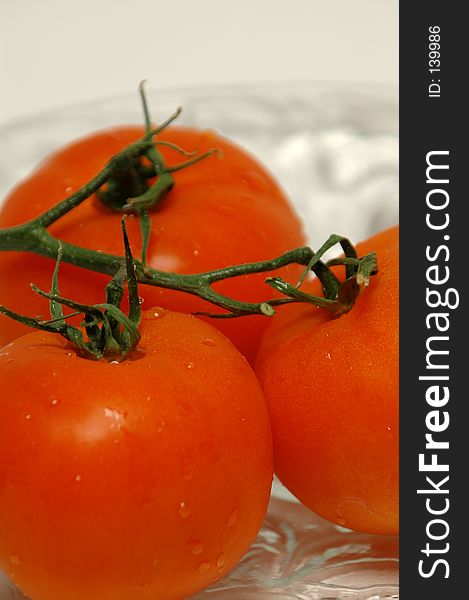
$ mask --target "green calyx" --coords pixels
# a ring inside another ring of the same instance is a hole
[[[34,328],[58,334],[68,340],[83,357],[95,360],[104,359],[120,360],[136,349],[140,340],[139,328],[140,318],[140,306],[135,268],[123,218],[122,224],[125,252],[125,260],[106,287],[106,303],[88,305],[60,296],[58,282],[59,269],[63,253],[62,245],[59,246],[50,292],[46,292],[31,284],[33,291],[44,297],[49,299],[50,319],[46,320],[25,316],[0,306],[0,312],[19,322]],[[128,288],[130,306],[128,316],[120,308],[126,283]],[[67,319],[81,314],[85,316],[80,328],[67,324]],[[71,308],[74,312],[64,315],[63,306]]]
[[[181,113],[180,107],[165,122],[156,129],[152,129],[150,114],[143,81],[139,87],[145,122],[145,135],[142,141],[148,142],[148,146],[144,147],[139,155],[129,157],[128,161],[121,166],[116,166],[106,183],[105,189],[101,188],[95,192],[100,201],[111,209],[123,212],[139,212],[145,210],[150,210],[158,206],[164,197],[174,186],[173,172],[186,168],[220,151],[214,148],[202,154],[195,152],[189,152],[170,142],[162,140],[154,140],[156,136],[169,126]],[[158,150],[158,146],[168,146],[189,159],[176,165],[167,166]]]

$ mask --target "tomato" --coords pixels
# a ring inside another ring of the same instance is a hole
[[[18,338],[0,351],[0,566],[30,598],[39,600],[172,600],[186,597],[224,575],[247,550],[261,526],[269,498],[273,467],[271,434],[266,405],[251,367],[221,332],[193,316],[156,309],[143,313],[140,347],[134,356],[119,363],[87,360],[78,356],[65,340],[53,334],[37,332]]]
[[[379,274],[371,279],[370,287],[363,292],[350,312],[335,319],[326,311],[303,304],[279,310],[266,332],[260,347],[256,370],[268,403],[273,431],[275,470],[281,481],[304,504],[328,520],[358,531],[387,534],[396,534],[398,530],[398,227],[385,231],[357,246],[359,257],[375,250],[378,256]],[[321,295],[317,279],[308,290],[313,294]]]
[[[301,226],[284,193],[266,170],[245,151],[213,132],[174,127],[163,132],[160,137],[191,151],[197,149],[200,153],[217,146],[223,155],[209,157],[196,165],[174,173],[175,187],[152,214],[152,232],[148,260],[149,266],[178,273],[194,273],[241,263],[272,258],[304,243]],[[15,188],[8,197],[0,215],[0,227],[12,226],[33,218],[76,190],[102,169],[110,157],[144,134],[139,127],[122,127],[93,134],[62,149],[43,162],[35,172]],[[0,254],[0,303],[24,314],[32,315],[47,314],[47,300],[30,294],[29,285],[32,281],[42,289],[49,289],[53,264],[50,260],[29,254],[4,252]],[[50,227],[51,233],[62,240],[104,252],[122,254],[120,214],[103,207],[95,198],[88,200]],[[60,288],[63,295],[91,304],[100,301],[108,277],[64,264],[60,273]],[[248,359],[253,361],[261,335],[269,320],[261,315],[242,319],[218,319],[211,322],[228,336]],[[140,286],[146,306],[160,305],[182,312],[220,312],[217,308],[194,296],[154,287]],[[256,302],[272,298],[272,290],[263,283],[267,274],[261,273],[227,280],[216,284],[215,289],[234,298]],[[0,322],[0,346],[26,332],[25,326],[3,318]],[[140,257],[140,229],[136,218],[130,218],[127,224],[134,255]],[[185,160],[173,148],[159,147],[169,165]],[[291,265],[280,272],[286,279],[295,278],[299,270]]]

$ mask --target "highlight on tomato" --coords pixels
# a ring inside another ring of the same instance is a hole
[[[305,243],[301,224],[285,194],[270,174],[246,151],[214,132],[185,127],[170,127],[154,139],[170,145],[159,145],[158,150],[169,167],[188,160],[177,148],[202,154],[216,147],[219,152],[191,166],[172,173],[174,187],[151,213],[151,233],[147,261],[148,266],[176,273],[195,273],[247,262],[269,259]],[[8,227],[22,223],[37,216],[77,190],[101,170],[111,157],[145,133],[142,127],[124,126],[95,133],[71,143],[50,156],[9,194],[0,213],[0,227]],[[64,216],[50,227],[50,233],[65,242],[112,254],[121,254],[120,213],[103,204],[94,196]],[[28,293],[31,281],[44,290],[48,287],[53,267],[49,259],[20,252],[1,252],[0,257],[0,304],[16,307],[19,312],[33,316],[47,314],[47,300]],[[211,319],[212,323],[226,334],[246,357],[253,363],[261,334],[269,321],[261,316],[253,316],[248,319]],[[61,288],[65,296],[93,304],[101,295],[107,277],[65,263],[61,269]],[[147,308],[156,305],[187,313],[200,311],[217,312],[221,311],[200,298],[172,290],[141,285],[140,293]],[[265,273],[220,281],[214,286],[217,291],[239,300],[258,302],[266,299]],[[26,332],[26,327],[3,318],[0,322],[0,346]],[[139,221],[136,215],[128,219],[127,226],[135,256],[140,257],[142,244]],[[279,274],[289,281],[299,274],[297,265],[288,265]],[[119,184],[130,186],[122,175]]]
[[[337,318],[324,310],[304,304],[286,306],[274,316],[263,338],[259,351],[256,370],[268,404],[273,432],[275,470],[282,483],[303,503],[318,514],[335,523],[354,530],[382,534],[398,534],[398,227],[377,234],[356,248],[360,256],[375,250],[378,257],[379,271],[351,311]],[[303,287],[313,295],[321,295],[319,280]]]
[[[0,422],[0,566],[31,600],[130,600],[174,600],[187,597],[224,575],[244,555],[260,528],[268,504],[273,470],[271,433],[265,402],[257,380],[247,362],[219,330],[192,316],[154,308],[143,313],[139,348],[122,361],[83,359],[71,344],[53,333],[33,332],[14,340],[0,351],[0,379],[2,383]]]

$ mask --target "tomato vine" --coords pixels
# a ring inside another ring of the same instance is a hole
[[[140,260],[133,259],[136,283],[180,291],[197,296],[227,311],[215,314],[204,312],[194,313],[218,318],[227,318],[256,314],[272,316],[277,305],[298,302],[307,302],[328,310],[337,316],[351,310],[362,288],[368,285],[370,277],[377,272],[376,256],[373,252],[358,258],[353,246],[347,238],[334,234],[315,252],[309,247],[296,248],[271,259],[241,264],[194,274],[169,273],[146,265],[146,251],[150,234],[150,222],[147,211],[155,208],[174,184],[171,173],[208,158],[217,152],[216,148],[197,155],[176,149],[191,158],[177,165],[166,166],[157,148],[166,142],[153,139],[180,115],[180,108],[158,127],[152,128],[144,90],[141,84],[140,92],[144,109],[146,128],[144,136],[114,155],[100,172],[76,191],[35,218],[23,224],[0,229],[0,251],[25,251],[56,259],[60,252],[60,261],[114,277],[125,267],[125,257],[92,250],[57,239],[47,230],[51,225],[95,194],[107,205],[125,213],[134,212],[139,216],[142,234],[142,254]],[[267,277],[266,283],[284,295],[280,298],[270,299],[260,302],[239,301],[220,293],[213,288],[213,284],[230,278],[275,270],[290,264],[305,266],[304,273],[295,285],[277,277]],[[322,284],[323,297],[309,295],[299,288],[310,271],[314,272]],[[345,257],[324,263],[322,258],[326,252],[340,243]],[[329,267],[338,264],[345,265],[346,281],[340,281]],[[0,306],[0,312],[15,315],[10,309]]]

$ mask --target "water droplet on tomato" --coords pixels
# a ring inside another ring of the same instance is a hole
[[[78,482],[80,482],[82,478],[81,475],[76,475],[75,477],[75,481]]]
[[[203,553],[204,549],[204,547],[202,543],[198,542],[192,542],[190,543],[191,547],[191,550],[192,554],[197,555],[195,556],[200,555]]]
[[[30,414],[26,414],[25,418],[26,420],[30,420],[32,419],[32,415]]]
[[[326,358],[330,360],[331,359],[331,355],[330,352],[327,352],[326,354]]]
[[[166,423],[163,419],[163,421],[161,421],[159,426],[157,430],[158,433],[161,433],[166,425]]]
[[[196,257],[200,255],[200,251],[197,249],[196,249],[193,251],[193,255]]]
[[[237,520],[238,516],[238,509],[235,508],[230,514],[226,521],[226,527],[230,527],[234,525]]]
[[[166,315],[167,311],[166,309],[159,307],[154,307],[150,309],[145,313],[145,318],[149,320],[158,319],[162,318]]]
[[[201,342],[202,344],[207,346],[214,347],[216,346],[216,342],[214,339],[210,338],[203,338]]]
[[[104,409],[104,416],[111,421],[110,428],[120,430],[124,423],[125,418],[127,415],[126,411],[121,411],[106,407]]]
[[[209,562],[202,562],[204,563],[200,563],[198,567],[199,572],[203,573],[207,572],[210,568],[211,567],[211,563]]]
[[[188,518],[191,513],[191,509],[189,505],[185,502],[181,501],[179,505],[179,515],[183,518]]]
[[[187,369],[193,369],[194,367],[194,363],[192,362],[187,362],[189,363],[185,363],[187,364],[185,365]]]
[[[57,406],[59,402],[60,401],[56,398],[52,398],[51,401],[51,405],[53,406]]]
[[[216,564],[216,565],[218,569],[222,569],[225,563],[225,557],[224,553],[222,553],[217,557]]]
[[[138,300],[140,305],[142,305],[144,302],[144,298],[140,296],[139,296]]]

